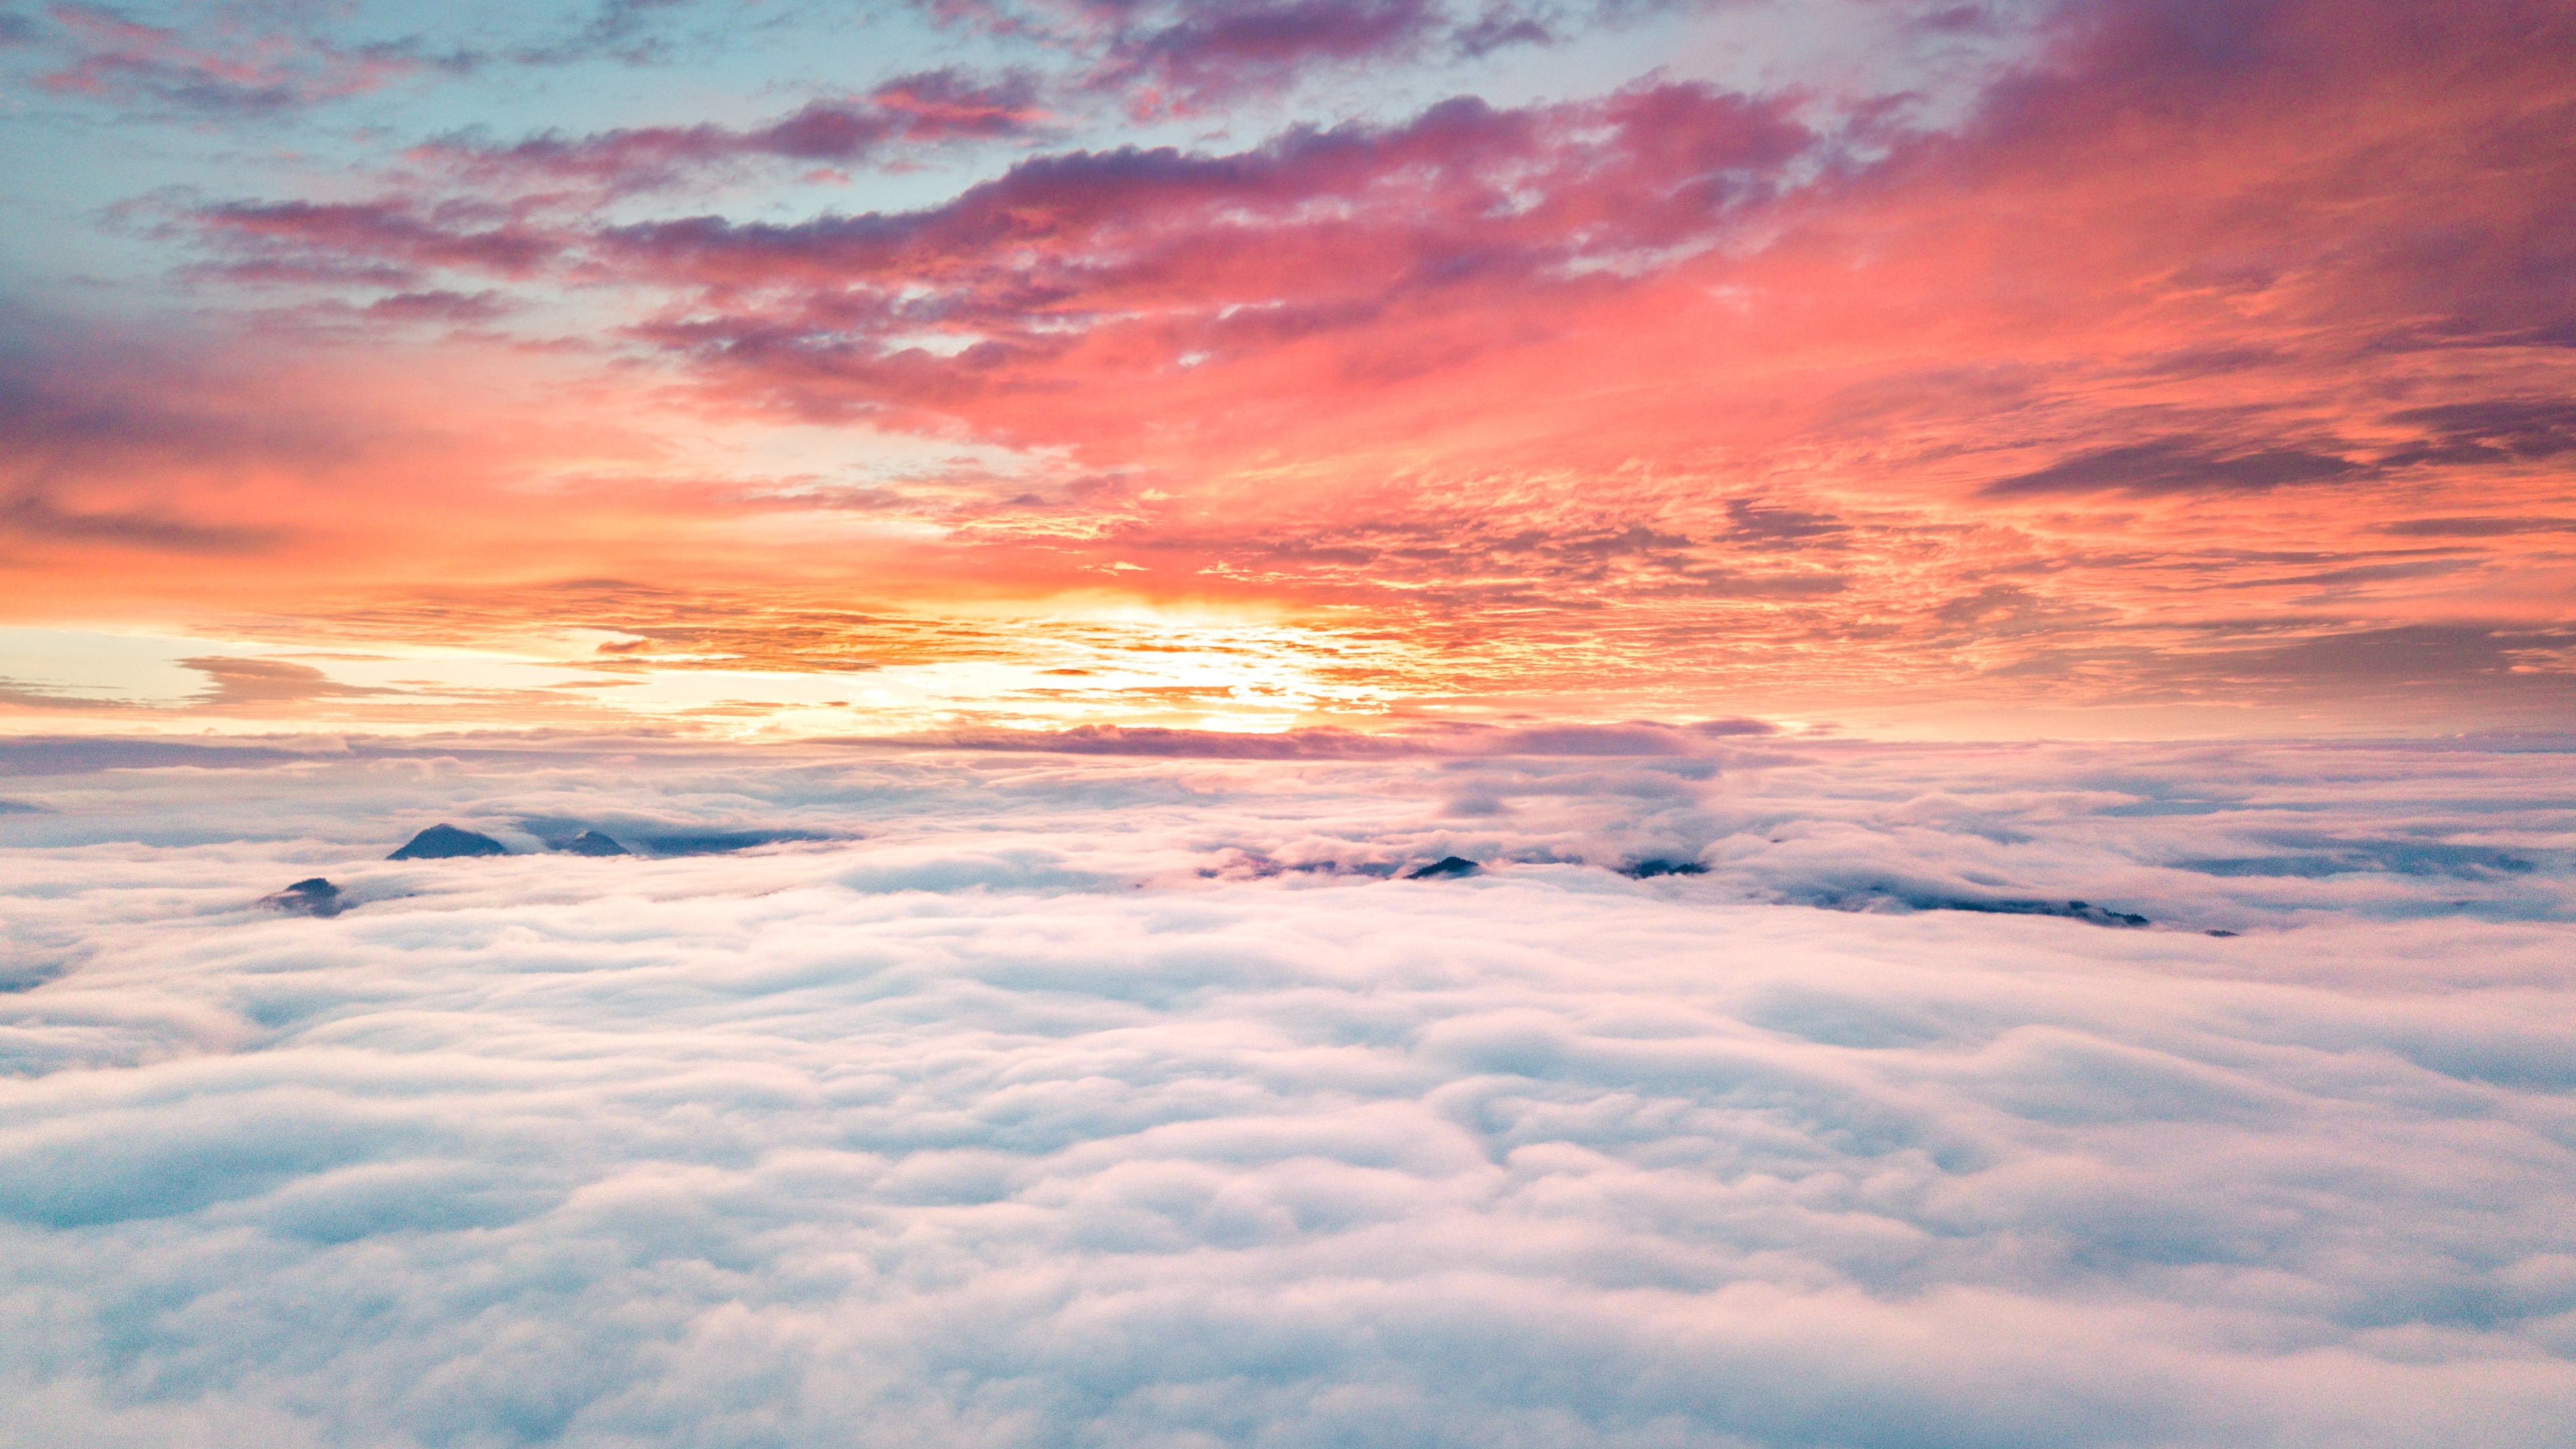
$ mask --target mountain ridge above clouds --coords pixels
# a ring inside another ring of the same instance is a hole
[[[520,746],[473,755],[348,753],[271,763],[256,755],[213,775],[164,765],[26,778],[24,795],[51,812],[7,816],[0,841],[106,848],[121,840],[199,847],[313,836],[297,859],[326,865],[403,813],[520,821],[530,848],[560,847],[588,831],[666,857],[777,844],[863,855],[1010,836],[1018,848],[1088,862],[1077,875],[1125,881],[1364,878],[1410,871],[1453,855],[1496,866],[1578,862],[1729,898],[1859,909],[2054,913],[2113,924],[2244,930],[2288,910],[2557,917],[2576,846],[2568,834],[2563,754],[2444,745],[1890,746],[1764,738],[1697,742],[1688,755],[1461,755],[1285,760],[807,746],[693,750],[601,768],[590,751]],[[274,790],[275,808],[244,815],[216,797]],[[313,787],[286,787],[293,771],[316,772]],[[1116,819],[1119,828],[1093,839],[1093,819]],[[631,791],[610,787],[619,770],[638,779]]]
[[[313,877],[294,882],[279,892],[262,898],[259,904],[275,911],[326,918],[334,917],[347,907],[342,890],[327,878]]]
[[[419,830],[410,840],[390,854],[387,859],[397,861],[468,858],[507,855],[509,851],[501,842],[487,835],[442,823]]]

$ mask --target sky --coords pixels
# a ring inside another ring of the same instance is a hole
[[[902,1449],[1605,1449],[2557,1449],[2576,1407],[2576,808],[2565,753],[2443,742],[1946,745],[1557,729],[1324,758],[702,742],[59,740],[0,749],[0,1443],[15,1449],[499,1448]],[[439,821],[490,833],[508,856],[390,862],[393,845]],[[280,913],[261,895],[321,875],[341,892],[337,915]],[[545,848],[587,828],[636,852],[592,859]],[[1408,878],[1453,855],[1480,873]]]
[[[658,0],[563,6],[222,0],[115,6],[8,2],[0,31],[0,729],[10,733],[636,731],[718,740],[1091,728],[1381,734],[1568,722],[1736,720],[1888,738],[2431,736],[2562,727],[2575,704],[2576,15],[2553,3],[1776,0],[924,0],[920,5]]]

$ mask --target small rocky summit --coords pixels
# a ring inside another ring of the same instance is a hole
[[[558,847],[565,853],[583,856],[598,857],[625,856],[632,853],[617,841],[592,828]]]
[[[329,918],[338,914],[347,907],[341,892],[329,879],[316,877],[297,881],[279,892],[261,898],[259,905],[281,912]]]
[[[500,842],[486,835],[441,823],[421,831],[387,858],[395,861],[505,855],[508,851]]]
[[[1430,880],[1463,878],[1481,874],[1483,868],[1477,863],[1462,857],[1450,856],[1410,872],[1404,878],[1408,880]]]
[[[2099,925],[2126,928],[2137,928],[2151,925],[2151,919],[2143,914],[2122,912],[2095,905],[2082,900],[2069,900],[2064,914],[2071,918],[2087,921]]]
[[[1666,876],[1687,876],[1708,874],[1708,866],[1695,860],[1673,860],[1658,858],[1648,858],[1620,868],[1620,873],[1635,879],[1649,879]]]

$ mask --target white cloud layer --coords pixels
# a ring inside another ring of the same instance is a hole
[[[2576,1415],[2576,785],[2565,753],[2291,746],[1921,749],[1709,740],[1657,754],[1244,761],[976,753],[538,749],[1,747],[0,945],[0,1443],[19,1445],[1613,1446],[2560,1445]],[[571,824],[622,837],[799,832],[821,838],[728,854],[596,859],[538,852]],[[502,859],[385,862],[412,831],[444,819],[530,852]],[[354,904],[331,919],[261,910],[257,898],[319,874]],[[1464,881],[1386,878],[1453,853],[1489,866]],[[1636,881],[1604,868],[1654,860],[1707,870]]]

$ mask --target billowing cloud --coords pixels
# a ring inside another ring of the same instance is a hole
[[[2551,1444],[2571,1408],[2567,959],[2576,841],[2559,755],[2426,747],[1914,748],[1715,742],[1699,755],[1494,754],[1369,761],[1143,761],[947,751],[676,751],[639,740],[552,751],[458,739],[304,755],[197,746],[193,760],[0,754],[14,796],[52,811],[0,816],[10,968],[0,1149],[0,1363],[23,1436],[40,1443],[557,1442],[1269,1442],[1972,1445]],[[535,817],[835,830],[843,839],[664,861],[551,854],[520,823]],[[1909,891],[2080,899],[2153,917],[2150,927],[1908,905]],[[393,864],[387,844],[437,818],[486,829],[521,855]],[[266,910],[259,896],[319,875],[344,892],[336,917]],[[1472,879],[1405,881],[1380,868],[1457,854],[1487,863]],[[1624,877],[1644,856],[1706,863],[1706,874]]]

